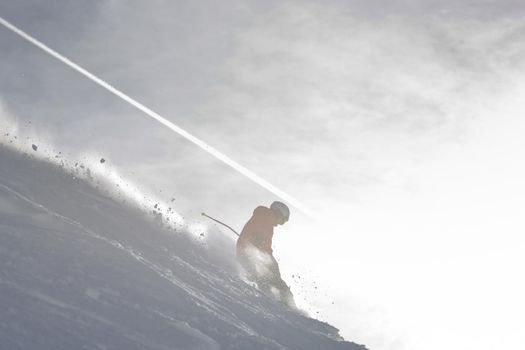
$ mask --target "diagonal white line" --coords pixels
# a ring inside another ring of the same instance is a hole
[[[4,19],[0,16],[0,24],[18,35],[29,42],[88,78],[99,85],[122,99],[143,112],[148,116],[152,118],[188,140],[240,173],[294,207],[305,214],[313,218],[315,216],[313,211],[301,202],[254,173],[227,156],[173,123],[163,117],[152,110],[114,87],[67,58],[31,36]]]

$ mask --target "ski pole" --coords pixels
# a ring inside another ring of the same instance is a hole
[[[235,230],[228,225],[210,216],[203,212],[202,211],[201,215],[206,217],[226,227],[236,234],[237,236],[241,236]]]

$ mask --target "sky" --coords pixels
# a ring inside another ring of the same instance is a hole
[[[275,254],[300,303],[339,328],[347,339],[367,344],[370,349],[523,348],[524,283],[517,277],[522,275],[525,192],[523,159],[525,50],[524,5],[516,1],[241,1],[228,3],[179,1],[32,1],[0,2],[1,16],[298,199],[316,211],[316,221],[292,209],[291,222],[275,230]],[[140,186],[169,200],[175,197],[174,206],[186,219],[199,221],[202,210],[240,229],[255,206],[278,199],[267,191],[9,31],[0,28],[0,98],[2,110],[39,139],[74,157],[96,154]]]

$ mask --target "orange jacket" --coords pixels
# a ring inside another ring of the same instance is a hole
[[[262,251],[271,255],[273,251],[272,248],[273,229],[276,224],[276,217],[273,211],[269,208],[263,206],[259,206],[254,211],[252,216],[246,224],[241,232],[239,239],[237,241],[237,255],[242,254],[244,249],[250,246],[250,245],[255,247]]]

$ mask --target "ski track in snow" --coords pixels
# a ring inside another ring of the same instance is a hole
[[[16,289],[21,293],[27,294],[29,296],[58,308],[70,310],[104,324],[109,327],[119,330],[122,335],[135,342],[137,342],[144,346],[151,348],[162,350],[171,350],[171,348],[156,343],[150,342],[136,334],[129,329],[124,328],[112,321],[90,312],[58,300],[50,296],[34,290],[29,290],[9,281],[0,281],[0,284],[4,284],[12,287]]]

